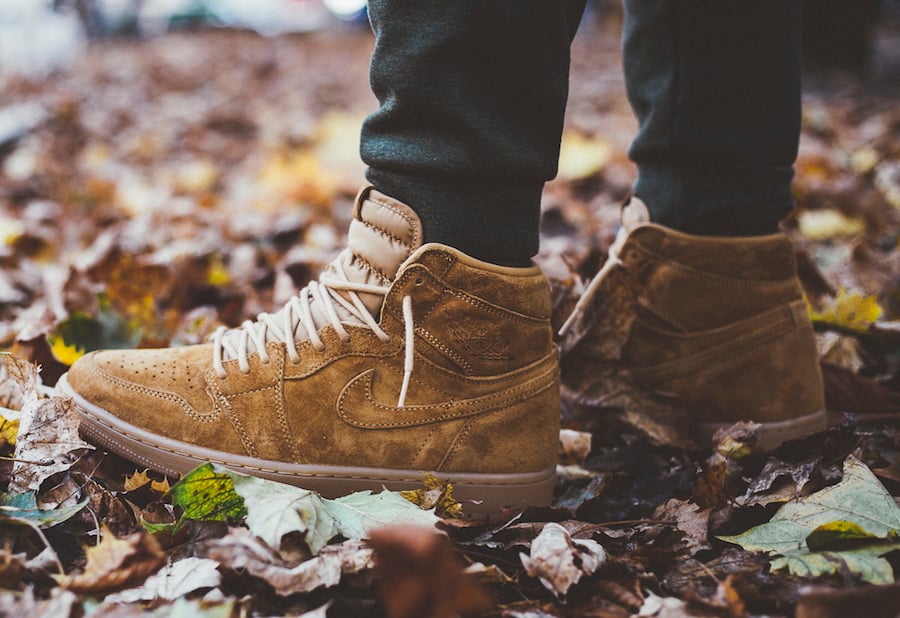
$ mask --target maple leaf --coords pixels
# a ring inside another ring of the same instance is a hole
[[[83,573],[72,576],[61,576],[58,583],[64,588],[77,593],[93,595],[107,594],[143,583],[149,575],[153,574],[165,564],[166,558],[155,538],[146,533],[139,532],[121,539],[116,538],[105,528],[99,545],[86,548],[87,562]]]

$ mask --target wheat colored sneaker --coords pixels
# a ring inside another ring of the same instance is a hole
[[[824,393],[813,334],[796,272],[795,255],[790,241],[782,234],[742,238],[694,237],[651,223],[646,205],[634,198],[622,212],[622,225],[603,268],[589,285],[561,332],[563,398],[587,407],[615,409],[633,419],[640,416],[651,434],[659,428],[658,437],[689,428],[700,443],[708,443],[714,431],[743,420],[761,423],[757,438],[762,447],[773,447],[786,440],[825,429]]]
[[[358,198],[345,251],[277,314],[264,314],[234,330],[220,330],[209,343],[181,348],[94,352],[77,361],[59,384],[74,400],[82,419],[82,433],[93,442],[136,462],[167,474],[181,474],[208,460],[239,471],[316,490],[331,497],[363,489],[420,487],[426,471],[453,482],[457,498],[482,501],[466,508],[470,514],[490,514],[503,507],[548,504],[552,496],[559,427],[558,361],[550,324],[551,303],[547,281],[538,267],[508,268],[484,263],[438,243],[420,246],[421,224],[410,207],[368,188]]]

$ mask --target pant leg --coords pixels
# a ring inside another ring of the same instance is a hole
[[[369,167],[366,177],[377,189],[410,205],[423,221],[425,241],[446,243],[483,260],[505,264],[525,264],[537,251],[541,193],[544,182],[555,176],[568,87],[569,49],[584,7],[585,0],[369,0],[369,16],[377,38],[370,71],[371,85],[381,107],[364,122],[360,154]]]
[[[801,0],[625,0],[624,66],[628,95],[641,125],[629,153],[639,168],[634,193],[648,204],[654,221],[691,233],[736,235],[772,232],[792,206],[790,186],[800,133]]]

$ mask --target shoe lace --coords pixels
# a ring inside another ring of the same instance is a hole
[[[241,374],[250,374],[249,355],[255,350],[264,365],[271,359],[265,345],[270,341],[282,342],[292,363],[299,363],[301,358],[294,341],[298,326],[302,326],[314,349],[321,352],[326,347],[317,331],[323,326],[330,324],[343,343],[349,341],[350,335],[337,311],[337,304],[351,317],[367,327],[383,342],[388,342],[391,338],[380,326],[358,295],[364,293],[385,297],[390,287],[350,281],[339,257],[320,277],[318,281],[312,281],[287,302],[278,313],[260,313],[255,320],[246,320],[237,329],[218,328],[212,336],[213,350],[213,368],[219,378],[223,379],[228,376],[223,363],[226,358],[237,358]],[[413,368],[414,348],[414,326],[411,297],[405,296],[401,302],[404,325],[404,374],[397,406],[404,407]],[[325,316],[316,316],[312,309],[313,303],[322,308]]]

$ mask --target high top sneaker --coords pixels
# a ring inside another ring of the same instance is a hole
[[[358,197],[345,251],[313,282],[275,314],[264,314],[234,330],[219,330],[209,343],[181,348],[94,352],[77,361],[60,382],[82,416],[81,431],[88,439],[140,464],[167,474],[180,474],[210,460],[243,472],[300,486],[332,497],[354,491],[421,487],[425,471],[453,483],[456,497],[481,502],[467,507],[469,514],[491,514],[504,507],[547,504],[552,495],[559,426],[558,362],[550,324],[551,303],[547,281],[538,267],[507,268],[478,261],[448,246],[421,243],[421,223],[411,208],[369,188]]]
[[[773,447],[786,440],[826,428],[823,391],[813,334],[796,272],[795,252],[785,234],[736,238],[691,236],[651,223],[647,207],[635,197],[623,210],[621,227],[604,266],[589,285],[561,332],[563,397],[590,408],[606,408],[629,417],[660,442],[669,437],[688,438],[689,427],[697,440],[707,444],[716,430],[744,420],[760,423],[757,440],[762,447]]]

